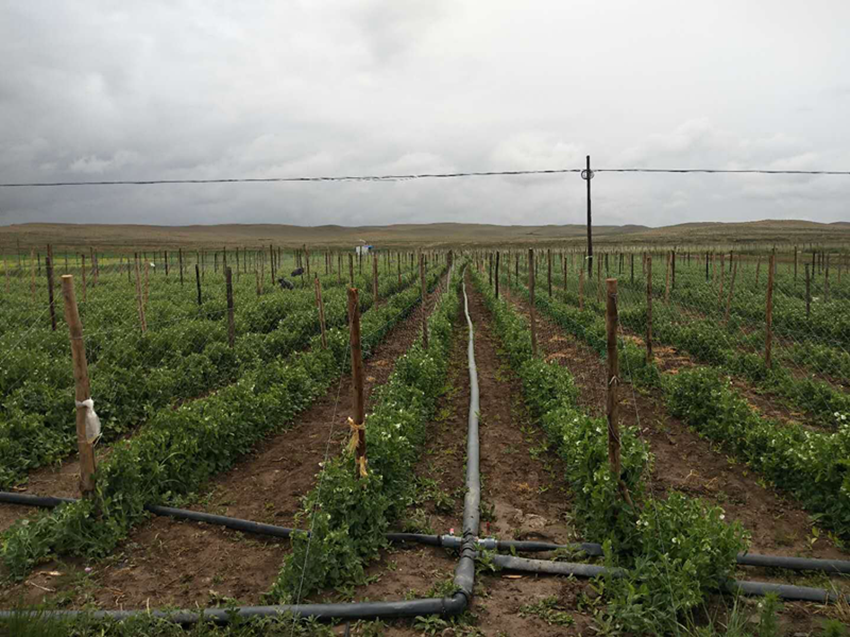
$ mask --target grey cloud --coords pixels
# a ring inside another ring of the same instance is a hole
[[[3,181],[360,174],[580,167],[589,152],[596,166],[850,168],[850,127],[841,109],[817,109],[817,117],[799,110],[817,95],[834,102],[846,94],[843,65],[823,63],[825,49],[846,62],[850,48],[837,24],[850,15],[844,3],[831,1],[834,16],[817,31],[797,34],[812,46],[795,49],[795,58],[777,44],[805,7],[777,1],[770,24],[746,15],[734,24],[720,18],[736,5],[723,1],[710,6],[671,2],[638,11],[628,2],[521,5],[504,2],[396,2],[377,0],[215,4],[182,2],[118,3],[94,0],[86,3],[0,2],[0,164]],[[343,184],[176,186],[149,188],[0,189],[0,221],[96,221],[170,223],[253,222],[371,224],[403,222],[577,223],[584,216],[584,182],[576,175],[561,176]],[[658,225],[696,220],[726,220],[808,216],[829,222],[849,218],[850,178],[756,178],[717,176],[599,174],[593,183],[597,222]]]

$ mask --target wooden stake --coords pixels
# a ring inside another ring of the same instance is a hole
[[[419,262],[420,266],[421,294],[422,325],[423,331],[423,344],[426,350],[429,348],[427,316],[426,302],[427,296],[427,292],[425,272],[425,258],[424,254],[420,254],[420,258]]]
[[[146,328],[145,311],[141,285],[140,267],[138,253],[135,256],[135,267],[136,281],[135,279],[138,310],[141,330],[143,333],[146,332]]]
[[[50,313],[51,325],[52,331],[56,331],[57,326],[55,313],[54,294],[53,263],[53,258],[52,247],[48,244],[47,248],[46,265],[46,270],[48,286],[49,311]]]
[[[356,288],[348,288],[348,311],[349,319],[352,377],[354,407],[351,419],[353,423],[352,429],[357,438],[357,443],[355,449],[355,463],[356,479],[367,476],[366,459],[365,415],[364,373],[361,344],[360,315],[358,292]],[[353,255],[350,260],[353,264]]]
[[[75,295],[72,275],[63,275],[61,279],[64,302],[64,311],[67,324],[68,322],[75,383],[76,417],[76,428],[78,447],[80,458],[80,490],[83,497],[90,497],[94,492],[95,485],[94,476],[96,465],[93,443],[87,439],[86,430],[86,420],[88,409],[85,405],[79,404],[91,398],[82,324],[79,315]]]
[[[225,267],[226,289],[226,293],[228,312],[228,344],[232,349],[235,345],[235,331],[234,308],[232,282],[232,272],[230,267]]]
[[[198,307],[202,305],[201,280],[200,268],[197,263],[195,266],[196,279],[197,295],[197,299]]]
[[[669,304],[670,280],[671,258],[671,253],[667,251],[666,258],[665,281],[665,295],[664,300],[665,304]]]
[[[495,296],[498,300],[500,293],[499,269],[500,263],[500,252],[496,250],[495,259]]]
[[[732,261],[732,273],[728,297],[727,300],[724,320],[724,324],[728,324],[735,283],[737,270],[737,264],[738,260],[736,259]]]
[[[354,285],[354,255],[349,252],[349,270],[350,280],[349,284],[353,289]]]
[[[825,303],[829,301],[829,283],[830,255],[828,252],[825,256],[824,279],[824,301]]]
[[[646,273],[646,286],[647,308],[647,328],[646,335],[647,363],[653,362],[652,344],[652,260],[651,255],[646,255],[645,263]]]
[[[548,295],[551,299],[552,293],[552,258],[551,249],[547,249],[548,283]]]
[[[606,280],[607,292],[606,320],[607,342],[607,403],[608,449],[609,461],[614,478],[617,482],[623,498],[631,507],[632,503],[627,488],[622,478],[620,447],[620,435],[617,409],[618,405],[617,392],[620,381],[617,343],[618,321],[617,298],[617,280],[610,278]]]
[[[376,307],[379,301],[378,288],[378,255],[375,253],[373,253],[371,258],[372,262],[373,278],[373,302]],[[307,259],[309,265],[309,256]]]
[[[536,327],[535,298],[535,284],[534,251],[530,247],[528,251],[529,269],[529,293],[530,307],[529,311],[531,338],[532,342],[532,352],[533,356],[537,356],[538,349]]]
[[[766,333],[765,356],[765,363],[768,368],[771,368],[772,362],[771,358],[772,342],[772,323],[773,301],[774,270],[775,268],[775,254],[771,253],[769,260],[766,318]]]
[[[806,315],[807,321],[810,317],[811,298],[810,289],[810,266],[807,262],[805,265],[805,274],[806,296]]]
[[[322,297],[321,283],[318,274],[315,278],[315,291],[321,334],[321,339],[323,348],[327,349],[327,343],[324,307]]]
[[[81,254],[82,263],[81,264],[82,285],[82,289],[83,303],[87,302],[87,294],[86,273],[85,254]]]

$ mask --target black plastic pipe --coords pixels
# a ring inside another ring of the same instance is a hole
[[[611,569],[601,566],[579,563],[561,562],[523,558],[507,555],[494,555],[492,559],[494,564],[504,569],[526,572],[585,577],[592,578],[608,574],[621,578],[625,574],[625,570],[617,568]]]

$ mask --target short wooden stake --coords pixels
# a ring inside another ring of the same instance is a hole
[[[769,260],[768,284],[766,305],[766,333],[765,356],[765,361],[766,367],[771,368],[772,362],[771,358],[772,342],[772,323],[773,301],[774,270],[775,262],[775,254],[771,253]]]
[[[646,335],[647,363],[653,362],[652,344],[652,260],[651,255],[646,255],[645,263],[646,275],[647,318]]]
[[[146,333],[146,325],[144,301],[142,293],[139,260],[138,253],[135,256],[135,272],[136,276],[135,283],[138,309],[141,331]]]
[[[228,313],[228,344],[232,349],[235,345],[235,331],[234,308],[232,281],[232,272],[230,267],[225,267],[226,290],[226,294]]]
[[[738,259],[734,259],[732,262],[732,272],[729,290],[729,293],[727,299],[724,321],[724,324],[728,324],[733,296],[737,270]]]
[[[321,334],[321,339],[323,348],[327,348],[325,317],[324,307],[323,303],[321,283],[318,275],[315,276],[315,291]]]
[[[202,305],[201,279],[200,269],[197,263],[195,266],[196,281],[197,293],[197,299],[198,307]]]
[[[51,325],[52,331],[56,331],[57,326],[55,313],[54,292],[53,265],[53,257],[52,248],[49,244],[47,247],[46,265],[46,269],[48,288],[49,312],[50,312]]]
[[[425,272],[425,258],[424,254],[420,254],[420,258],[419,262],[420,268],[421,294],[421,312],[422,316],[423,344],[426,350],[429,348],[426,301],[427,299],[427,292]]]
[[[367,476],[366,453],[365,419],[364,371],[361,345],[360,314],[358,291],[354,288],[348,288],[348,313],[349,319],[352,377],[354,407],[351,419],[352,440],[356,434],[355,459],[355,474],[357,479]]]
[[[535,293],[535,280],[534,251],[530,247],[528,251],[529,269],[529,312],[530,326],[532,345],[532,354],[536,357],[538,352],[538,348],[536,328]]]
[[[377,253],[373,253],[372,255],[373,285],[372,283],[373,293],[373,303],[376,307],[379,301],[378,286],[378,269],[378,257]],[[309,256],[307,259],[309,265]]]
[[[82,324],[79,315],[75,295],[72,275],[61,276],[65,318],[68,323],[75,383],[76,417],[76,428],[78,447],[80,458],[80,491],[84,497],[90,497],[94,492],[95,485],[94,478],[96,464],[93,443],[88,441],[86,433],[86,419],[89,408],[80,404],[91,398]]]

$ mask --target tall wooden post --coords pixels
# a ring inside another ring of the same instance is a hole
[[[353,289],[354,285],[354,256],[349,253],[349,276],[350,280],[349,284]]]
[[[352,441],[354,447],[356,479],[367,476],[366,451],[365,420],[364,372],[361,346],[360,313],[358,291],[354,288],[348,288],[348,314],[349,318],[352,378],[354,405],[353,413],[351,419]]]
[[[86,430],[86,420],[89,407],[84,403],[91,398],[83,331],[78,311],[75,295],[72,275],[65,275],[61,277],[65,319],[68,324],[75,384],[76,418],[76,428],[78,447],[80,458],[80,489],[83,497],[88,497],[93,494],[95,486],[94,479],[96,464],[93,446],[94,440],[89,440]]]
[[[197,263],[195,266],[196,279],[197,293],[197,298],[198,306],[202,305],[201,279],[199,265]]]
[[[420,258],[419,262],[420,266],[421,294],[421,309],[422,317],[423,339],[423,345],[427,350],[429,347],[426,300],[427,300],[427,290],[425,272],[425,258],[424,254],[420,254]]]
[[[533,356],[537,356],[538,349],[536,327],[535,289],[534,251],[530,247],[528,251],[529,269],[529,310],[530,326],[532,345],[532,352]]]
[[[142,292],[139,260],[138,253],[135,254],[135,283],[138,309],[141,331],[146,333],[146,323],[144,302]]]
[[[306,271],[308,279],[309,279],[311,275],[310,262],[310,255],[305,243],[303,246],[304,255],[306,260]]]
[[[772,323],[773,301],[774,270],[775,268],[775,253],[771,253],[769,260],[766,318],[766,333],[765,356],[765,363],[768,368],[771,368],[772,362],[771,358],[772,340]]]
[[[169,275],[169,261],[168,252],[166,249],[163,254],[164,258],[164,262],[165,276],[168,277]]]
[[[235,345],[235,331],[234,308],[232,282],[232,271],[230,267],[225,267],[226,289],[226,294],[228,313],[228,344],[232,349]]]
[[[619,367],[617,343],[618,321],[617,296],[617,280],[610,278],[606,280],[607,292],[606,319],[607,343],[607,413],[608,435],[608,449],[609,461],[614,478],[617,482],[624,500],[630,505],[632,504],[625,484],[622,480],[620,445],[620,434],[617,409],[618,405]]]
[[[54,294],[53,263],[53,254],[51,245],[48,244],[47,248],[46,265],[46,269],[48,288],[49,311],[50,315],[52,331],[56,331],[57,326],[55,313]]]
[[[647,362],[651,363],[653,359],[652,346],[652,261],[651,254],[647,254],[645,262],[646,274],[647,319],[646,334]]]

